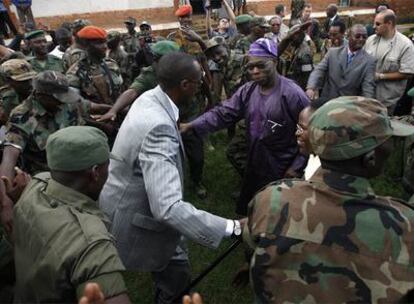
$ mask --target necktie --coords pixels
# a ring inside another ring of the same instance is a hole
[[[349,66],[352,62],[353,59],[355,55],[354,53],[348,53],[347,62],[347,66]]]

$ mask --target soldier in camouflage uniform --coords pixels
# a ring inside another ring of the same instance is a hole
[[[132,104],[139,96],[145,92],[154,88],[158,85],[157,77],[155,71],[156,66],[161,57],[169,53],[179,51],[179,46],[175,42],[164,40],[166,41],[160,41],[152,45],[151,49],[154,55],[154,61],[152,65],[143,69],[139,76],[135,78],[129,89],[123,92],[109,111],[104,115],[94,117],[99,121],[114,121],[117,117],[118,113]]]
[[[306,25],[309,27],[313,24],[310,22],[300,25],[301,24],[296,24],[289,29],[288,36],[284,38],[283,44],[287,44],[286,47],[279,51],[279,57],[278,70],[280,74],[289,78],[297,82],[300,87],[304,90],[306,89],[307,82],[311,72],[313,71],[313,56],[316,49],[315,45],[305,31],[307,30]]]
[[[77,33],[79,38],[85,41],[87,57],[81,59],[77,62],[67,71],[67,75],[70,85],[75,88],[79,89],[80,93],[83,97],[96,103],[102,103],[112,105],[116,100],[120,94],[123,82],[120,69],[116,62],[109,58],[105,58],[106,52],[106,43],[107,35],[106,31],[98,27],[92,26],[87,26]]]
[[[122,45],[124,49],[128,55],[128,64],[130,68],[129,73],[129,79],[134,79],[139,73],[139,71],[135,64],[135,56],[140,49],[140,44],[139,39],[141,34],[135,30],[136,24],[136,19],[130,16],[124,23],[127,29],[127,33],[123,35],[122,40]]]
[[[235,36],[229,39],[228,44],[230,49],[234,49],[238,41],[242,38],[250,34],[250,21],[254,18],[249,15],[245,14],[237,16],[235,21],[237,29],[237,32]]]
[[[299,303],[303,302],[322,303],[390,303],[395,303],[414,286],[414,244],[412,240],[412,228],[414,224],[414,210],[404,202],[394,198],[376,196],[367,179],[379,175],[392,148],[391,136],[406,136],[414,133],[414,127],[393,121],[388,117],[387,110],[379,101],[360,97],[340,97],[325,104],[312,115],[309,126],[309,139],[312,149],[321,159],[322,166],[309,181],[297,180],[284,180],[271,184],[256,195],[249,205],[248,222],[243,235],[254,251],[250,267],[251,281],[258,303]]]
[[[0,73],[7,83],[8,84],[0,88],[0,94],[1,110],[0,123],[4,125],[7,121],[11,111],[25,100],[30,94],[32,90],[31,81],[37,73],[32,68],[28,62],[22,59],[12,59],[7,61],[0,66]]]
[[[39,74],[34,78],[34,92],[23,103],[18,106],[11,112],[9,121],[6,126],[6,140],[3,158],[0,166],[2,175],[12,178],[14,168],[20,155],[23,157],[25,171],[32,173],[47,170],[44,148],[49,135],[59,129],[73,125],[85,125],[85,118],[89,116],[91,111],[91,103],[87,101],[82,100],[75,90],[69,87],[68,81],[64,75],[60,73],[51,71],[47,71]]]
[[[25,39],[28,41],[28,45],[32,52],[33,57],[28,57],[27,61],[32,65],[32,67],[37,73],[48,70],[51,70],[63,73],[65,70],[63,65],[63,61],[59,58],[55,56],[48,54],[47,43],[44,31],[40,30],[36,30],[25,35]]]
[[[65,52],[62,59],[63,61],[65,70],[67,70],[75,63],[81,59],[86,57],[87,55],[83,41],[77,36],[77,33],[86,26],[91,25],[90,21],[83,19],[76,19],[72,24],[72,33],[75,39],[74,42]]]
[[[240,54],[247,54],[249,50],[251,44],[258,39],[263,38],[270,27],[270,25],[269,25],[264,17],[253,17],[253,18],[250,22],[250,31],[251,31],[249,35],[242,38],[235,44],[235,51]]]
[[[206,47],[203,40],[192,28],[192,9],[191,5],[183,5],[176,11],[176,15],[180,24],[180,28],[167,36],[167,39],[173,41],[179,46],[181,51],[196,57],[205,73],[200,91],[190,104],[180,107],[180,122],[184,123],[192,120],[202,113],[206,107],[206,100],[208,100],[207,107],[211,106],[212,102],[212,97],[209,87],[212,78],[208,66],[207,59],[203,51]],[[207,191],[202,183],[202,179],[204,163],[204,142],[202,138],[193,132],[187,134],[183,134],[182,138],[189,163],[190,176],[197,194],[200,198],[206,198]]]
[[[108,34],[108,49],[109,51],[107,57],[115,61],[118,65],[120,69],[120,71],[124,81],[124,86],[128,86],[127,79],[129,78],[128,71],[129,73],[128,54],[120,47],[121,39],[121,33],[117,31],[110,31]]]

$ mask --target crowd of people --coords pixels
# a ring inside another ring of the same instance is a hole
[[[322,25],[312,17],[312,4],[293,0],[291,19],[286,23],[286,7],[278,4],[270,20],[254,13],[240,14],[244,1],[234,1],[234,7],[223,0],[217,17],[214,1],[204,1],[207,39],[203,39],[193,26],[191,4],[182,4],[175,13],[180,26],[166,37],[155,36],[150,23],[130,17],[124,21],[126,32],[108,31],[83,19],[63,24],[56,30],[37,29],[30,9],[31,1],[15,1],[20,20],[26,24],[24,35],[4,18],[0,30],[7,39],[10,30],[15,36],[8,45],[1,38],[0,53],[0,114],[2,153],[0,168],[0,302],[32,303],[37,302],[130,303],[122,273],[126,270],[151,273],[155,288],[154,303],[202,303],[200,296],[181,298],[192,280],[186,239],[216,249],[224,238],[244,239],[246,258],[246,270],[257,303],[308,302],[403,302],[412,300],[414,287],[414,244],[411,240],[414,215],[413,206],[400,199],[376,195],[368,180],[380,175],[399,137],[413,143],[414,129],[411,109],[414,43],[397,30],[397,15],[386,4],[376,7],[373,26],[342,21],[335,3],[326,7],[326,20]],[[226,128],[229,139],[226,156],[241,178],[234,216],[230,219],[196,208],[183,197],[184,183],[189,182],[200,200],[209,196],[203,180],[205,146],[212,148],[208,135]],[[408,186],[414,185],[414,165],[405,171]],[[0,13],[7,12],[0,1]]]

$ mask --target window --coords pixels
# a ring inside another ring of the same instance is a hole
[[[339,6],[345,7],[350,6],[350,4],[351,0],[339,0]]]

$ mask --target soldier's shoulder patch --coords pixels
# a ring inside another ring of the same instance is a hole
[[[31,107],[26,103],[28,102],[23,102],[23,103],[17,106],[11,111],[9,121],[14,124],[21,124],[25,123],[29,119],[31,111]]]
[[[107,65],[109,69],[118,73],[119,73],[120,69],[119,66],[116,61],[110,58],[105,58],[104,61],[106,65]]]

